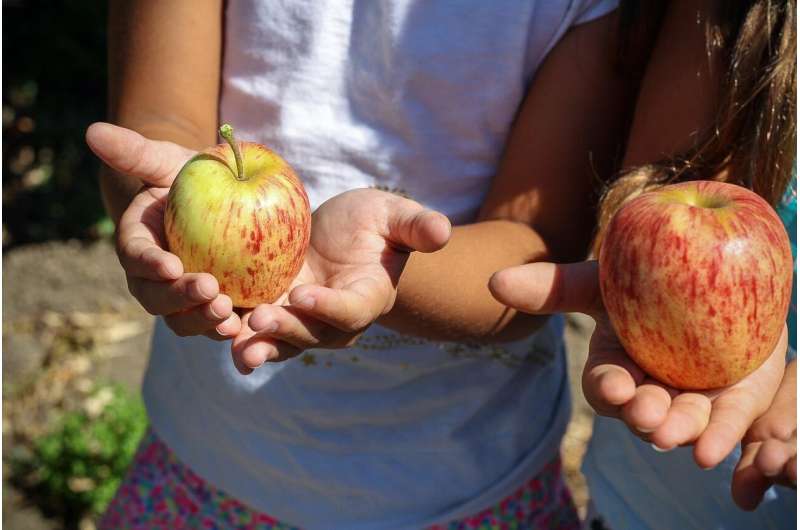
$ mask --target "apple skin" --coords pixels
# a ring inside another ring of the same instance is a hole
[[[599,270],[601,294],[612,325],[629,356],[649,375],[677,389],[712,389],[734,384],[758,368],[771,354],[781,334],[791,298],[793,262],[788,237],[779,218],[771,206],[758,195],[740,186],[712,181],[694,181],[666,186],[632,199],[619,210],[610,223],[599,253]]]
[[[310,237],[311,219],[309,202],[301,181],[289,165],[278,155],[263,145],[247,142],[239,142],[245,180],[238,180],[235,156],[229,144],[221,144],[203,151],[186,163],[177,176],[169,191],[165,213],[165,231],[169,249],[181,259],[186,272],[204,272],[212,274],[219,282],[221,292],[231,297],[234,307],[251,308],[261,303],[272,303],[285,292],[301,268]]]

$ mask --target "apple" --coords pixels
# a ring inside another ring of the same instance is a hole
[[[638,196],[624,205],[610,222],[599,253],[599,271],[601,294],[612,325],[629,356],[650,376],[678,389],[712,389],[733,384],[758,368],[774,350],[786,318],[791,296],[793,263],[788,237],[779,218],[771,206],[756,194],[740,186],[714,181],[694,181],[667,186]]]
[[[235,307],[251,308],[261,303],[271,303],[284,293],[301,268],[310,237],[311,216],[308,198],[301,181],[286,161],[265,146],[255,143],[234,141],[232,126],[225,124],[220,129],[220,134],[227,142],[201,151],[186,163],[175,178],[168,195],[164,223],[169,250],[180,258],[186,272],[204,272],[212,274],[219,282],[221,292],[230,296]]]

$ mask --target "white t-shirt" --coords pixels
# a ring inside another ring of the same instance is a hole
[[[553,318],[545,328],[527,340],[499,345],[435,343],[373,325],[354,347],[344,350],[313,350],[285,363],[265,365],[246,378],[232,367],[228,345],[203,338],[177,338],[159,320],[143,391],[153,427],[178,456],[205,479],[257,509],[287,523],[309,529],[415,529],[480,512],[510,494],[557,455],[569,412],[561,318]],[[455,224],[473,221],[490,185],[511,123],[536,70],[549,51],[572,26],[602,16],[614,8],[617,0],[464,0],[460,2],[421,0],[239,0],[227,3],[221,119],[234,125],[241,139],[263,142],[285,157],[303,179],[313,207],[344,190],[368,186],[392,187],[449,216]]]

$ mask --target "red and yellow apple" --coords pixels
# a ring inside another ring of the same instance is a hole
[[[289,165],[278,155],[261,144],[234,141],[231,127],[225,124],[219,130],[226,142],[200,152],[185,164],[175,179],[169,191],[165,213],[165,230],[169,250],[181,259],[186,272],[204,272],[212,274],[219,282],[221,292],[230,296],[235,307],[250,308],[262,303],[271,303],[284,293],[300,270],[309,241],[311,220],[309,202],[301,181]]]
[[[601,292],[612,326],[630,357],[649,375],[678,389],[710,389],[731,385],[757,369],[773,351],[781,334],[791,298],[793,264],[789,240],[780,220],[771,206],[756,194],[740,186],[712,181],[694,181],[666,186],[632,199],[619,210],[610,223],[601,245],[599,267]]]

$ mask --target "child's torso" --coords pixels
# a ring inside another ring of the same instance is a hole
[[[480,511],[510,493],[556,455],[569,413],[560,319],[556,318],[534,337],[512,344],[484,346],[427,342],[373,325],[355,347],[337,351],[314,350],[282,364],[266,365],[244,378],[233,369],[227,343],[177,338],[159,322],[144,394],[154,428],[177,455],[206,479],[258,509],[287,522],[307,528],[414,528]],[[395,189],[461,223],[472,221],[490,185],[513,117],[541,60],[570,26],[612,10],[615,0],[459,2],[336,0],[255,2],[228,2],[220,119],[234,125],[240,138],[265,143],[287,159],[303,179],[313,207],[344,190],[371,185]]]

